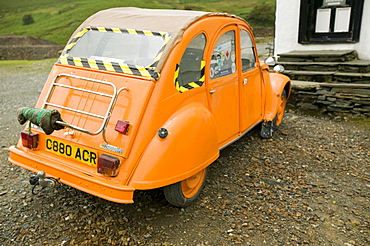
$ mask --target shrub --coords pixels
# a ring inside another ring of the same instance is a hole
[[[244,16],[249,23],[253,26],[266,27],[273,27],[275,24],[275,3],[267,2],[263,2],[254,6],[250,12]]]
[[[184,7],[184,10],[193,10],[200,11],[203,9],[201,7],[193,5],[186,4]]]
[[[33,23],[34,23],[34,19],[33,19],[32,15],[25,15],[22,17],[23,25],[29,25]]]

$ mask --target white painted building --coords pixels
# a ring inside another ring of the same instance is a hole
[[[370,60],[370,0],[276,0],[276,19],[275,42],[275,55],[292,51],[343,50],[356,50],[359,56],[359,59]]]

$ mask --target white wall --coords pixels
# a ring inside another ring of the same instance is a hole
[[[370,30],[369,26],[370,22],[370,0],[364,0],[364,9],[362,17],[362,21],[360,35],[360,40],[358,43],[342,44],[315,44],[303,45],[298,43],[299,22],[300,8],[300,0],[276,0],[276,16],[275,39],[275,55],[291,51],[312,50],[357,50],[360,59],[370,60]]]

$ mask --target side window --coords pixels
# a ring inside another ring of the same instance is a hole
[[[213,79],[225,76],[232,74],[236,72],[235,55],[235,31],[229,31],[222,35],[213,49],[213,53],[211,58],[210,71],[210,77]]]
[[[179,65],[177,66],[175,76],[175,84],[178,91],[182,92],[198,87],[202,86],[204,79],[204,67],[205,63],[203,58],[206,42],[206,38],[204,34],[200,34],[194,38],[189,44],[186,49],[182,57]]]
[[[255,67],[256,65],[256,59],[255,59],[253,43],[250,36],[248,32],[244,30],[241,30],[241,49],[242,67],[242,71],[244,72],[249,70]]]

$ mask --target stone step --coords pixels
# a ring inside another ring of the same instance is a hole
[[[370,84],[370,73],[348,73],[336,71],[316,71],[298,70],[300,71],[294,70],[284,70],[284,74],[288,76],[293,80],[307,81],[318,82],[332,82],[351,83],[366,84]]]
[[[283,65],[286,70],[297,70],[316,71],[337,71],[341,63],[339,62],[296,62],[280,61],[279,59],[278,64]]]
[[[334,81],[345,83],[353,83],[366,84],[370,84],[370,73],[352,73],[338,72],[334,74],[333,82]]]
[[[370,71],[370,61],[366,60],[353,60],[355,61],[337,62],[295,62],[279,61],[278,63],[284,66],[286,70],[290,70],[323,71],[337,71],[341,72],[360,73],[369,73]]]
[[[341,62],[357,60],[358,58],[357,52],[354,50],[318,50],[316,51],[293,51],[285,53],[278,54],[279,60],[279,62]]]
[[[350,61],[342,63],[339,65],[339,69],[338,70],[342,72],[361,73],[370,73],[370,61],[368,60],[352,60],[354,61]]]

